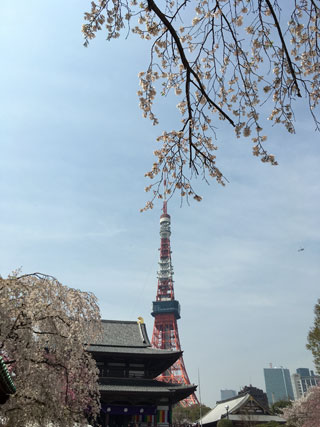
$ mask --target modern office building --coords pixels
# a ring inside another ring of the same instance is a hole
[[[294,400],[294,395],[291,381],[290,376],[290,371],[282,367],[278,368],[276,367],[264,368],[264,374],[266,389],[268,400],[270,405],[280,400]]]
[[[235,397],[237,394],[235,390],[227,389],[223,389],[225,390],[220,390],[221,400],[226,400]]]
[[[320,384],[320,376],[314,375],[313,371],[306,368],[297,368],[296,373],[292,374],[292,382],[294,394],[295,399],[298,399],[304,396],[307,392],[310,387],[316,386]]]

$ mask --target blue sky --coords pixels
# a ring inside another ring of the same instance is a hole
[[[137,74],[147,66],[147,46],[133,35],[126,39],[106,42],[102,34],[85,50],[81,33],[82,17],[89,4],[87,0],[75,0],[50,2],[2,0],[0,7],[2,22],[0,33],[2,64],[0,72],[1,91],[0,134],[0,272],[3,277],[20,266],[24,272],[38,271],[53,275],[66,285],[94,292],[99,299],[103,318],[133,320],[143,315],[151,338],[152,331],[151,302],[156,296],[160,205],[143,215],[139,211],[146,201],[144,174],[152,165],[155,136],[174,125],[173,107],[162,99],[158,108],[161,124],[156,128],[142,118],[137,99],[138,81]],[[303,103],[297,104],[297,135],[291,136],[281,129],[269,129],[268,145],[279,161],[279,167],[271,167],[252,157],[249,139],[237,140],[229,129],[222,129],[218,162],[230,182],[225,188],[199,181],[195,184],[204,201],[180,207],[180,199],[170,199],[168,210],[172,219],[172,243],[176,298],[181,302],[182,312],[179,328],[186,366],[192,382],[196,382],[200,368],[202,400],[212,407],[222,388],[238,389],[248,383],[264,388],[263,369],[271,363],[288,367],[292,372],[299,367],[312,367],[312,358],[305,348],[306,337],[313,320],[313,307],[319,295],[320,251],[319,203],[320,159],[319,137]]]

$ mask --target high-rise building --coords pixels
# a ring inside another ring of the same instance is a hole
[[[297,368],[296,373],[292,374],[292,380],[294,395],[295,399],[298,399],[304,396],[307,392],[310,387],[316,386],[320,384],[320,376],[316,376],[312,370],[310,372],[308,368]]]
[[[294,400],[294,395],[292,385],[290,377],[290,371],[282,367],[279,368],[275,367],[265,368],[264,373],[267,397],[270,405],[280,400]]]
[[[227,389],[223,389],[225,390],[220,390],[221,400],[225,400],[235,397],[237,394],[235,390]]]

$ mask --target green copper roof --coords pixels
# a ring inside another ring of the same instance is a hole
[[[5,363],[1,355],[0,358],[0,383],[4,386],[5,390],[8,394],[12,394],[15,393],[16,389],[13,382],[9,372]]]

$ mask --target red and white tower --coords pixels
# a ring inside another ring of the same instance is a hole
[[[151,314],[155,319],[152,338],[152,343],[153,347],[161,349],[169,349],[181,351],[180,343],[177,324],[177,320],[180,319],[180,304],[174,297],[173,274],[173,268],[171,259],[170,238],[171,233],[170,226],[170,216],[167,212],[167,200],[163,201],[163,213],[160,218],[160,236],[161,240],[158,279],[158,283],[156,299],[153,303],[153,310]],[[190,385],[190,381],[188,377],[182,355],[170,368],[158,377],[161,381]],[[194,393],[180,403],[184,406],[189,406],[200,403]]]

